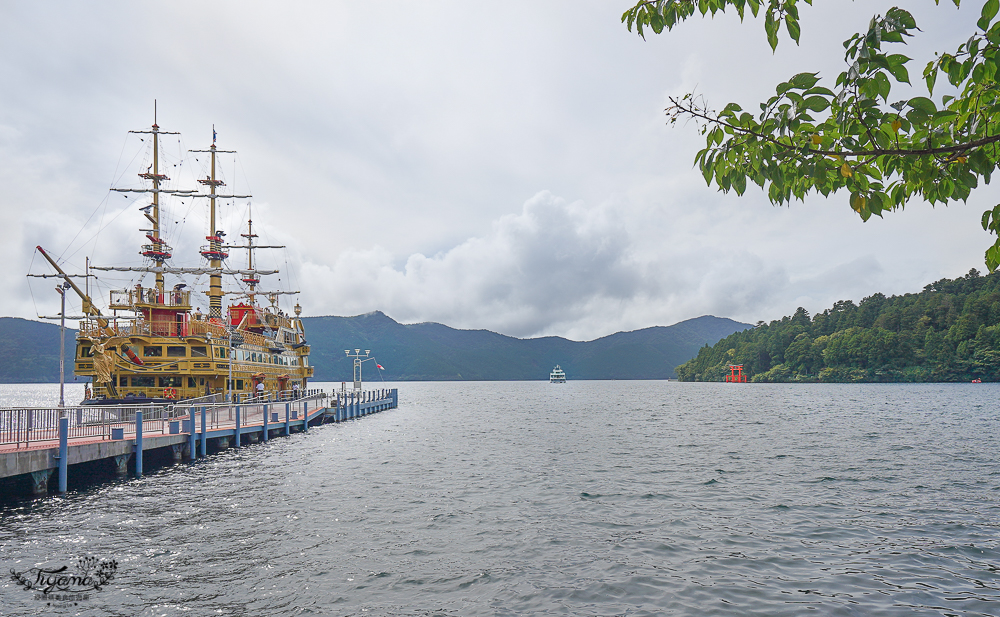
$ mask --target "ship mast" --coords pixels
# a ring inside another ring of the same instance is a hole
[[[247,238],[248,262],[248,270],[254,272],[253,257],[254,248],[253,239],[259,236],[253,233],[252,226],[252,210],[248,207],[248,234],[239,234],[243,237]],[[260,283],[259,275],[255,273],[246,276],[246,278],[242,279],[244,283],[248,284],[250,290],[248,295],[250,304],[253,305],[255,298],[255,291],[256,285]]]
[[[216,191],[217,187],[224,186],[226,182],[216,179],[216,156],[218,152],[235,153],[235,151],[222,151],[217,149],[216,142],[217,134],[213,124],[213,142],[208,151],[202,150],[195,150],[191,152],[209,152],[211,157],[210,168],[210,175],[203,179],[199,179],[199,183],[209,186],[210,192],[208,196],[210,201],[209,214],[209,235],[205,237],[209,242],[208,246],[202,248],[201,254],[209,260],[211,269],[209,290],[207,294],[209,298],[209,317],[222,318],[222,298],[224,294],[222,287],[222,273],[221,269],[222,261],[228,257],[228,253],[224,252],[222,245],[223,232],[217,229],[216,220],[216,200],[219,196]]]
[[[165,261],[171,257],[170,249],[161,238],[160,219],[160,183],[169,180],[168,176],[159,173],[158,150],[158,139],[160,134],[180,134],[175,132],[161,131],[157,123],[156,104],[154,100],[154,122],[150,131],[129,131],[133,133],[151,134],[153,142],[153,158],[151,167],[152,173],[148,167],[146,172],[138,174],[141,178],[152,181],[152,203],[150,207],[143,209],[144,215],[152,224],[152,229],[146,230],[148,238],[153,244],[143,246],[142,256],[151,258],[161,269]],[[164,277],[162,271],[156,271],[155,275],[157,293],[158,297],[162,297],[164,290]]]
[[[226,245],[221,248],[230,248],[247,249],[248,253],[247,269],[239,272],[244,275],[241,281],[249,286],[247,294],[250,304],[254,306],[257,286],[261,283],[260,274],[275,274],[279,270],[265,271],[256,269],[254,265],[254,251],[258,249],[274,249],[285,248],[285,245],[254,245],[254,238],[259,238],[257,234],[253,233],[252,206],[248,206],[248,226],[247,233],[239,235],[248,240],[246,245]],[[287,292],[276,291],[267,293],[271,295],[296,294],[299,291]]]

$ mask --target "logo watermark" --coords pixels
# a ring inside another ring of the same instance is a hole
[[[114,579],[118,566],[117,560],[111,559],[100,560],[93,556],[79,557],[74,567],[64,565],[56,567],[37,567],[19,572],[11,568],[10,579],[27,591],[35,592],[34,597],[35,601],[44,601],[53,606],[71,606],[90,599],[92,592],[100,591]]]

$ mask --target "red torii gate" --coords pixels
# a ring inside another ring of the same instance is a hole
[[[743,374],[743,364],[738,365],[729,365],[730,375],[725,376],[725,382],[743,383],[747,383],[747,376]]]

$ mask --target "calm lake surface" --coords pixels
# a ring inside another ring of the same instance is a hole
[[[74,606],[47,606],[9,580],[0,583],[0,612],[4,615],[395,615],[399,616],[536,615],[1000,615],[1000,429],[997,385],[759,385],[572,381],[558,385],[541,382],[401,383],[399,409],[150,472],[147,476],[7,506],[0,511],[0,561],[4,571],[73,564],[79,555],[118,560],[117,576],[109,586]],[[55,402],[59,386],[0,386],[0,405]]]

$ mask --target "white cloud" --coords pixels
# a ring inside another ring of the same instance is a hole
[[[141,203],[106,194],[109,183],[132,184],[148,145],[125,131],[149,127],[154,97],[159,101],[159,125],[186,133],[162,142],[175,163],[188,148],[204,148],[216,124],[222,147],[241,150],[221,168],[231,189],[253,191],[255,219],[269,243],[288,244],[287,253],[261,258],[284,269],[281,284],[302,289],[307,314],[383,311],[402,321],[429,320],[520,335],[557,334],[583,339],[712,313],[752,322],[790,314],[800,303],[814,313],[842,298],[918,290],[931,281],[979,267],[989,238],[977,226],[978,213],[1000,200],[992,187],[975,192],[970,204],[932,210],[921,204],[863,225],[840,197],[773,209],[758,189],[739,199],[707,187],[690,163],[702,140],[692,126],[665,126],[666,97],[696,88],[716,107],[734,99],[751,108],[785,78],[802,70],[819,70],[831,80],[841,68],[841,40],[893,4],[884,0],[829,0],[802,9],[803,45],[783,41],[775,55],[767,48],[760,21],[742,25],[731,15],[685,23],[672,33],[640,39],[617,19],[629,2],[400,3],[376,8],[360,3],[179,2],[157,7],[138,4],[10,3],[0,8],[0,76],[8,86],[0,103],[0,257],[8,267],[0,272],[0,314],[36,315],[24,276],[35,244],[102,263],[137,262]],[[932,49],[957,46],[979,14],[974,5],[960,10],[927,2],[912,7],[924,32],[909,49],[916,75]],[[203,205],[174,204],[165,210],[177,265],[193,265],[207,228]],[[222,208],[219,224],[234,238],[245,218],[245,203]],[[188,160],[185,167],[167,169],[176,182],[190,184],[205,162]],[[100,289],[129,282],[107,274]]]

